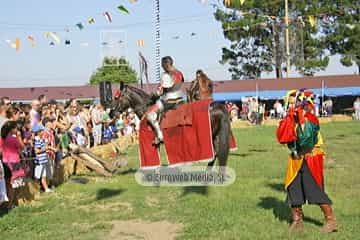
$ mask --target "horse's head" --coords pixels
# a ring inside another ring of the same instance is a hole
[[[120,84],[120,96],[115,100],[114,100],[112,105],[115,112],[124,112],[128,109],[131,108],[135,110],[136,114],[140,117],[146,112],[147,107],[151,101],[149,95],[143,91],[132,86],[127,85],[122,82]]]
[[[207,76],[202,70],[198,70],[196,73],[196,79],[192,81],[192,83],[190,89],[187,89],[187,93],[188,99],[189,102],[199,100],[203,97],[207,97],[207,95],[205,95],[201,96],[201,91],[204,91],[205,89],[205,93],[208,92],[207,94],[211,97],[212,91],[212,85],[211,81]]]
[[[202,71],[200,70],[199,69],[196,73],[196,78],[193,80],[189,89],[187,89],[187,94],[188,102],[190,102],[195,101],[200,99],[200,83],[202,79],[202,74],[201,76]]]

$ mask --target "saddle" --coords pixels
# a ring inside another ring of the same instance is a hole
[[[170,128],[178,126],[191,125],[192,125],[192,110],[191,103],[186,103],[178,105],[177,105],[173,108],[167,110],[161,118],[161,120],[160,125],[162,129]]]

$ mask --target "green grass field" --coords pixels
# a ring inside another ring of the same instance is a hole
[[[16,208],[7,214],[0,216],[0,239],[52,239],[143,239],[125,234],[110,237],[113,221],[137,219],[146,222],[166,221],[183,225],[176,235],[177,239],[341,239],[360,239],[359,231],[360,227],[360,122],[345,122],[322,124],[322,132],[325,143],[324,147],[327,153],[325,165],[325,184],[327,192],[334,203],[334,209],[339,223],[339,232],[327,235],[319,232],[323,219],[319,206],[304,205],[305,221],[305,233],[295,236],[290,236],[287,231],[288,223],[290,219],[290,210],[284,203],[285,195],[283,183],[287,162],[287,149],[276,142],[274,127],[261,127],[234,130],[239,150],[231,154],[228,165],[236,170],[237,177],[235,183],[227,187],[142,187],[135,182],[134,173],[138,165],[137,148],[133,147],[128,150],[129,168],[120,172],[110,180],[92,175],[76,176],[72,179],[84,181],[70,181],[57,188],[55,193],[51,195],[43,194],[41,198],[29,205]]]

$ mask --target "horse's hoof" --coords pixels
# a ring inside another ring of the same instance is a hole
[[[153,142],[153,145],[157,146],[161,145],[162,142],[163,144],[163,140],[156,138],[155,139]]]

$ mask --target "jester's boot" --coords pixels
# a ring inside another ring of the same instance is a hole
[[[320,207],[324,215],[325,222],[324,223],[323,227],[321,228],[321,232],[328,233],[332,232],[337,231],[337,225],[336,218],[333,212],[331,205],[327,204],[321,204]]]
[[[302,232],[304,227],[303,222],[303,217],[302,208],[300,207],[294,207],[291,209],[292,215],[292,222],[289,227],[289,232],[293,232],[291,233],[298,232]]]

